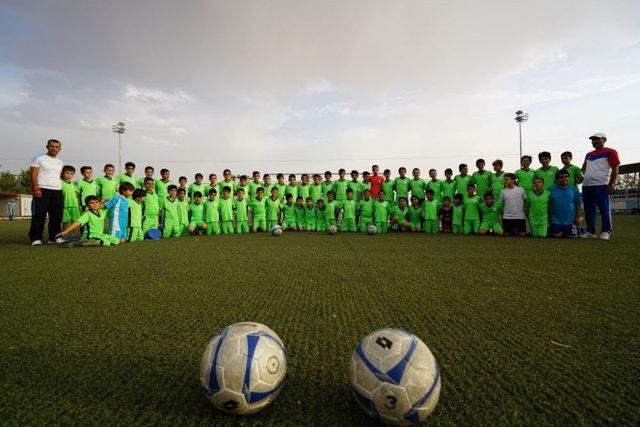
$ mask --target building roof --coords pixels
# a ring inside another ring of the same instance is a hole
[[[640,172],[640,162],[636,163],[634,163],[622,165],[619,166],[619,173],[622,174],[627,174],[636,173]]]

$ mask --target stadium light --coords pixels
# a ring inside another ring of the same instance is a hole
[[[125,127],[125,123],[121,122],[118,122],[118,123],[112,126],[112,131],[117,134],[118,134],[118,173],[120,174],[122,170],[121,159],[121,138],[122,134],[124,134],[126,129]]]
[[[528,113],[525,113],[521,110],[519,110],[515,112],[516,115],[515,120],[518,124],[519,128],[519,148],[520,160],[522,157],[522,123],[527,121],[529,117]]]

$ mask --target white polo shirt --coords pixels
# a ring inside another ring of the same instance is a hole
[[[41,189],[61,190],[61,179],[60,177],[63,166],[63,161],[58,158],[53,158],[46,154],[41,154],[33,158],[29,167],[34,167],[39,169],[38,174],[38,184]]]

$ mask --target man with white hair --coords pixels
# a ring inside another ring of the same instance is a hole
[[[600,212],[602,219],[602,224],[600,238],[609,241],[612,229],[612,223],[610,205],[610,195],[614,190],[614,185],[618,176],[618,168],[620,161],[616,150],[604,146],[607,140],[605,133],[596,133],[589,137],[594,149],[586,155],[582,168],[584,173],[583,190],[583,198],[585,217],[587,224],[587,230],[583,238],[596,238],[596,232],[597,208]]]

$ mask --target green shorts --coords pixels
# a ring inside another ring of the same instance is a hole
[[[260,229],[264,231],[268,230],[267,229],[267,222],[265,217],[254,217],[253,219],[252,226],[254,231]]]
[[[377,233],[386,233],[388,230],[388,225],[387,221],[377,221],[376,220],[375,225],[377,229]]]
[[[340,231],[344,232],[349,231],[349,232],[353,232],[357,231],[356,227],[355,218],[344,218],[341,223],[340,230]]]
[[[121,242],[120,241],[117,237],[112,236],[108,234],[94,234],[90,236],[88,240],[96,240],[100,241],[103,246],[117,245]]]
[[[248,220],[244,221],[237,221],[236,225],[236,229],[235,232],[238,233],[248,233],[249,231],[249,224]]]
[[[503,233],[503,228],[500,222],[493,222],[483,221],[480,225],[480,230],[488,231],[492,229],[494,233]]]
[[[222,234],[234,234],[233,221],[221,221],[221,230]]]
[[[547,237],[548,229],[548,220],[530,220],[530,225],[531,233],[532,237]]]
[[[360,232],[366,233],[367,231],[368,233],[368,227],[371,225],[373,225],[373,220],[370,218],[361,218],[360,221]]]
[[[428,219],[427,218],[424,222],[424,231],[425,233],[438,234],[439,232],[438,220]]]
[[[297,228],[297,224],[295,220],[291,220],[287,221],[284,221],[283,224],[283,229],[295,229]]]
[[[210,222],[206,223],[207,227],[207,235],[219,235],[221,232],[220,228],[220,224],[217,220],[216,222]]]
[[[143,241],[144,239],[144,233],[141,227],[128,227],[127,232],[127,241],[132,242]]]
[[[152,216],[147,216],[143,217],[142,228],[143,232],[145,232],[151,229],[158,229],[158,215],[150,215]]]
[[[162,233],[162,237],[164,238],[173,237],[179,237],[183,234],[182,231],[182,227],[177,223],[165,223],[163,227]]]
[[[473,233],[476,234],[479,232],[480,221],[478,220],[464,220],[464,234],[469,234]]]
[[[207,224],[203,221],[192,221],[188,224],[188,228],[190,229],[194,229],[202,227],[200,226]]]
[[[267,230],[270,231],[277,225],[278,225],[278,221],[276,220],[267,220],[266,222]]]
[[[460,234],[464,233],[464,230],[463,225],[457,224],[453,224],[452,226],[452,230],[453,234]]]
[[[322,232],[326,232],[327,230],[327,225],[325,221],[316,221],[316,226],[315,231]]]
[[[64,224],[68,224],[72,223],[78,219],[80,215],[78,207],[67,207],[63,209],[62,223]]]

